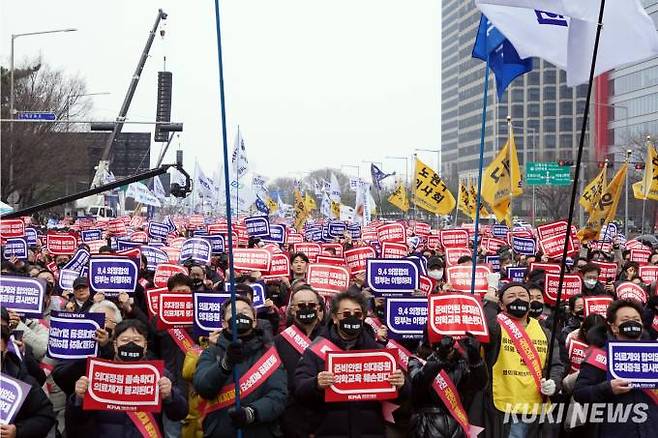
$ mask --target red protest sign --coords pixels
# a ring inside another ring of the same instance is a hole
[[[608,309],[609,304],[613,302],[613,298],[608,296],[594,296],[590,297],[583,297],[584,305],[584,316],[586,317],[592,314],[597,314],[606,317],[607,307]]]
[[[20,237],[24,236],[25,232],[25,225],[22,219],[2,219],[0,222],[0,237],[4,239],[9,238]]]
[[[566,302],[570,297],[581,293],[582,289],[582,283],[580,275],[566,274],[564,276],[561,301]],[[559,281],[559,274],[547,273],[545,278],[544,297],[545,302],[550,305],[554,305],[557,300]]]
[[[467,230],[461,229],[450,229],[446,230],[440,230],[440,237],[441,243],[444,248],[459,247],[464,247],[468,248],[469,244],[469,235]]]
[[[433,235],[429,235],[427,238],[427,242],[426,247],[429,249],[438,249],[441,242],[440,237],[441,236]]]
[[[203,227],[204,223],[204,220],[203,215],[198,214],[196,215],[191,215],[188,219],[187,228],[190,229],[197,229]]]
[[[630,282],[623,282],[617,286],[616,290],[617,298],[619,299],[636,301],[642,305],[646,304],[647,300],[647,295],[645,290],[640,286],[634,283]]]
[[[362,231],[361,240],[362,240],[366,242],[372,242],[378,240],[378,234],[376,230],[364,230]]]
[[[340,257],[335,257],[319,255],[317,258],[317,263],[322,264],[326,264],[334,266],[339,266],[346,267],[345,261],[344,258]]]
[[[192,294],[182,293],[173,293],[163,292],[158,295],[158,313],[157,327],[159,330],[184,327],[193,325],[194,318],[193,299]]]
[[[637,262],[641,264],[647,264],[650,257],[652,253],[652,251],[648,249],[643,249],[637,248],[639,249],[630,249],[630,261]]]
[[[290,263],[289,259],[287,255],[282,253],[272,254],[270,270],[266,272],[263,272],[261,277],[264,279],[271,279],[284,277],[288,277],[290,274]]]
[[[571,372],[575,372],[579,370],[580,365],[583,361],[585,357],[586,351],[589,347],[589,345],[583,342],[572,339],[569,339],[567,343],[568,345],[568,355],[570,363]]]
[[[160,412],[161,404],[158,382],[163,374],[164,366],[164,361],[117,362],[91,358],[87,358],[87,377],[89,381],[88,389],[83,400],[83,410],[89,410]]]
[[[298,244],[303,243],[303,236],[300,234],[292,232],[288,234],[287,239],[288,244]]]
[[[148,242],[148,236],[146,232],[142,231],[139,231],[131,233],[129,237],[131,241],[135,242],[146,243]]]
[[[430,342],[434,343],[440,341],[443,337],[448,336],[458,337],[465,336],[467,332],[471,333],[481,341],[485,343],[489,341],[489,333],[482,307],[480,301],[472,295],[458,294],[442,294],[440,295],[431,295],[428,299],[428,334]]]
[[[48,232],[47,237],[47,251],[54,255],[69,255],[74,254],[77,248],[77,237],[71,233],[62,233]]]
[[[556,235],[560,235],[565,236],[567,229],[567,221],[563,220],[545,224],[537,226],[537,233],[540,240],[546,238],[552,237]]]
[[[598,277],[598,281],[605,282],[614,281],[617,275],[617,267],[616,263],[612,263],[596,261],[592,261],[592,263],[600,267],[600,273]]]
[[[166,287],[168,279],[172,276],[177,273],[181,273],[187,275],[188,273],[186,268],[182,266],[174,264],[166,263],[160,263],[156,268],[153,280],[154,285],[157,287]]]
[[[344,258],[345,256],[345,261],[352,275],[366,272],[367,258],[376,258],[376,253],[373,247],[366,246],[362,247],[355,248],[345,251]]]
[[[406,233],[404,225],[397,223],[382,225],[377,228],[377,237],[380,242],[384,242],[386,241],[390,242],[405,243],[406,241]]]
[[[247,249],[243,248],[237,248],[233,250],[233,255],[234,269],[250,271],[269,271],[272,258],[272,254],[267,250],[251,248]]]
[[[492,238],[482,238],[479,242],[479,247],[485,249],[488,254],[496,254],[499,249],[508,243],[504,240],[500,239],[491,237]]]
[[[171,247],[176,248],[180,250],[187,239],[184,237],[176,237],[178,238],[174,238],[168,239],[168,245]]]
[[[472,253],[470,249],[466,248],[445,248],[446,264],[448,266],[453,266],[457,265],[458,259],[463,256],[467,256],[472,257]]]
[[[228,234],[228,224],[226,223],[218,223],[214,224],[211,224],[207,225],[207,233],[210,235]]]
[[[459,266],[451,266],[446,269],[447,277],[447,282],[450,286],[452,290],[462,292],[471,292],[472,272],[472,266]],[[479,293],[486,293],[488,289],[488,284],[487,275],[491,274],[492,272],[490,267],[485,265],[477,265],[475,273],[475,287],[474,292]]]
[[[415,234],[421,236],[428,236],[431,231],[431,225],[423,222],[416,222],[413,227]]]
[[[553,259],[557,258],[561,258],[563,252],[565,240],[564,235],[556,235],[551,237],[546,238],[539,241],[540,248],[541,248],[543,253],[549,258]],[[567,244],[567,254],[573,253],[575,249],[571,236],[569,236],[569,240]]]
[[[434,288],[436,284],[436,281],[429,277],[421,274],[420,276],[419,274],[419,290],[420,290],[427,295],[431,293]]]
[[[561,268],[559,264],[550,263],[546,263],[534,262],[530,264],[530,272],[534,271],[535,270],[543,270],[547,273],[555,273],[559,274]]]
[[[381,243],[381,250],[382,258],[389,258],[396,259],[403,258],[407,256],[409,252],[407,245],[403,243],[399,243],[393,242],[385,241]]]
[[[123,236],[127,233],[127,229],[126,224],[122,219],[118,218],[117,219],[113,219],[108,222],[107,226],[107,230],[111,235],[118,236]]]
[[[641,242],[635,239],[631,239],[633,240],[628,240],[625,245],[625,249],[627,250],[638,249],[646,249],[646,246]]]
[[[168,293],[168,287],[162,287],[160,288],[154,288],[146,290],[147,305],[150,316],[153,317],[158,315],[159,307],[159,295],[162,293]]]
[[[333,250],[335,254],[335,256],[339,257],[343,257],[343,253],[344,249],[342,245],[338,243],[322,243],[321,246],[321,254],[328,255],[332,256],[331,250]]]
[[[310,242],[303,242],[301,243],[295,243],[293,246],[293,252],[299,252],[303,253],[308,257],[310,262],[312,263],[316,261],[318,255],[322,253],[320,245],[318,243]]]
[[[116,255],[125,256],[131,258],[133,258],[140,259],[141,255],[141,250],[139,247],[135,247],[133,248],[132,248],[116,252]]]
[[[333,295],[345,291],[349,286],[350,274],[347,268],[343,267],[324,264],[310,263],[307,269],[307,283],[316,290],[321,293]]]
[[[658,266],[650,265],[646,265],[644,266],[640,266],[639,271],[639,275],[643,282],[649,284],[653,283],[654,281],[658,281]]]
[[[169,246],[165,246],[167,247],[161,247],[160,249],[164,251],[167,255],[169,263],[176,263],[180,260],[181,248],[177,248]]]
[[[340,351],[342,352],[331,351],[327,353],[326,369],[334,375],[334,384],[325,390],[325,402],[368,401],[384,400],[396,398],[398,393],[396,388],[388,382],[389,375],[397,369],[396,359],[397,355],[396,349],[381,349],[376,350]]]

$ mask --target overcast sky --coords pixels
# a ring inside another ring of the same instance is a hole
[[[416,148],[438,149],[440,141],[440,2],[435,0],[223,0],[221,5],[229,146],[232,150],[236,127],[240,123],[252,170],[269,177],[290,176],[322,167],[360,166],[361,176],[370,174],[362,160],[384,161],[384,170],[404,174],[404,160],[386,160],[386,156],[411,156]],[[173,72],[173,99],[172,120],[185,123],[179,146],[184,150],[186,166],[191,172],[195,156],[209,175],[222,160],[216,39],[213,1],[147,0],[80,1],[0,0],[0,61],[8,66],[11,34],[74,27],[78,32],[17,38],[15,45],[16,63],[41,55],[44,62],[86,79],[88,92],[111,92],[108,96],[93,97],[93,119],[110,120],[115,119],[159,6],[169,14],[164,41],[157,35],[128,115],[129,120],[155,120],[157,72],[163,68],[163,56],[167,55],[167,70]],[[437,154],[420,151],[419,156],[435,168]],[[153,144],[152,165],[156,160],[159,144]],[[173,162],[177,141],[165,161]],[[126,126],[123,131],[141,131],[145,127]],[[344,167],[344,173],[356,174],[356,168]]]

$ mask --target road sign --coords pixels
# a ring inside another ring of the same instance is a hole
[[[572,183],[570,168],[561,166],[554,162],[527,162],[526,169],[525,181],[527,185],[532,186],[542,185],[563,186],[571,185]]]
[[[56,116],[54,112],[31,111],[20,111],[17,115],[17,119],[26,120],[43,120],[52,121],[56,120]]]

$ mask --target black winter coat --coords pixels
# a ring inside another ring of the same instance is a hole
[[[381,403],[375,401],[365,402],[354,402],[324,403],[324,392],[317,387],[317,377],[318,373],[325,370],[325,362],[308,349],[303,355],[297,367],[295,375],[295,395],[299,401],[312,408],[321,421],[314,433],[315,437],[381,438],[385,436],[384,424]],[[383,347],[375,341],[368,331],[363,330],[355,345],[350,350],[382,349]],[[339,336],[334,325],[332,323],[319,334],[342,349],[346,350],[346,343]],[[408,380],[399,391],[398,401],[410,397],[410,386]]]
[[[31,386],[30,390],[25,400],[12,423],[16,426],[16,436],[19,438],[41,438],[47,436],[52,427],[56,422],[56,417],[53,411],[52,404],[35,379],[29,373],[18,357],[13,352],[6,352],[2,358],[1,371],[5,374],[13,378],[21,381]]]
[[[432,387],[433,381],[441,370],[445,370],[455,385],[460,395],[464,408],[468,409],[469,404],[475,392],[484,388],[488,381],[488,375],[483,360],[477,366],[471,366],[461,357],[453,361],[445,362],[438,359],[433,352],[424,366],[415,356],[409,359],[409,376],[412,386],[413,415],[411,419],[409,436],[417,438],[461,438],[466,436],[460,425],[449,412],[440,398]]]
[[[242,429],[242,437],[247,438],[268,438],[280,435],[280,429],[278,423],[278,418],[285,410],[288,393],[286,373],[283,367],[279,367],[271,376],[246,397],[241,397],[241,406],[254,408],[256,415],[256,421]],[[233,373],[228,373],[222,368],[221,363],[231,340],[226,335],[231,335],[226,332],[218,338],[217,346],[211,346],[204,350],[199,359],[193,381],[194,388],[201,397],[207,400],[214,400],[225,385],[234,385]],[[226,407],[209,413],[203,422],[204,436],[214,438],[227,437],[235,437],[237,431],[233,426]],[[247,370],[261,358],[270,346],[260,329],[257,329],[257,335],[243,343],[244,361],[237,366],[238,374],[242,377]]]

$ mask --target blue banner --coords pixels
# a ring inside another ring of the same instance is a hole
[[[512,236],[512,248],[515,253],[522,255],[535,255],[537,251],[536,250],[536,241],[532,238],[526,238],[522,237]]]
[[[208,236],[209,235],[207,231],[205,230],[194,230],[193,233],[193,237],[202,237],[204,238]]]
[[[183,244],[181,248],[180,258],[180,262],[183,263],[189,260],[195,261],[204,264],[210,264],[212,249],[210,242],[202,238],[195,238],[188,238]]]
[[[0,392],[0,424],[13,424],[16,416],[20,410],[22,405],[26,399],[31,389],[31,386],[19,380],[13,378],[1,372],[0,377],[0,388],[3,388]]]
[[[91,256],[90,252],[86,249],[80,245],[72,257],[69,261],[63,268],[74,271],[80,273],[84,267],[88,265]]]
[[[104,328],[105,322],[105,313],[85,313],[63,312],[53,310],[51,314],[47,353],[50,358],[59,359],[83,359],[89,357],[96,357],[98,352],[98,344],[95,338],[97,329]]]
[[[366,280],[374,295],[387,297],[396,296],[405,296],[419,288],[419,273],[417,265],[411,260],[402,259],[398,260],[394,259],[372,259],[367,259],[366,272]]]
[[[28,246],[32,247],[37,245],[38,241],[38,234],[35,228],[25,228],[25,237],[27,241]]]
[[[645,341],[609,341],[607,346],[608,368],[608,379],[623,379],[630,382],[630,386],[635,388],[650,389],[658,388],[658,342],[651,340]]]
[[[345,223],[341,221],[331,221],[328,225],[328,235],[334,238],[341,237],[343,237],[345,232],[347,229],[347,227]]]
[[[386,324],[389,329],[388,335],[392,338],[397,339],[423,339],[423,329],[427,326],[428,308],[428,302],[426,298],[386,298]]]
[[[139,247],[144,244],[140,242],[133,242],[127,238],[118,238],[116,241],[116,250],[119,251],[128,250],[134,248]]]
[[[500,272],[500,256],[496,255],[493,255],[489,256],[485,256],[485,263],[489,263],[492,267],[492,271],[495,272]]]
[[[361,226],[358,224],[351,224],[347,226],[347,230],[351,235],[352,239],[353,239],[357,240],[361,238]]]
[[[0,305],[21,314],[24,314],[31,318],[40,318],[43,310],[43,303],[46,287],[45,280],[20,276],[6,275],[4,274],[0,276]]]
[[[80,231],[80,234],[82,242],[87,242],[91,241],[100,240],[104,237],[103,236],[102,230],[98,229],[92,229],[88,230],[84,230]]]
[[[222,303],[230,299],[230,294],[225,294],[213,292],[195,292],[193,295],[194,317],[194,333],[198,336],[207,335],[211,332],[221,329],[222,325],[223,316],[220,311]]]
[[[62,268],[59,273],[59,285],[61,289],[66,290],[73,290],[73,284],[76,279],[82,275],[78,272],[74,270]]]
[[[166,240],[167,236],[169,232],[169,226],[164,223],[153,222],[149,222],[148,227],[148,236],[153,239],[161,240]]]
[[[265,237],[270,235],[270,227],[268,218],[263,216],[256,216],[252,217],[249,217],[244,220],[245,225],[247,229],[247,234],[251,237]]]
[[[495,224],[494,226],[493,224],[491,231],[493,236],[499,238],[506,238],[509,229],[506,225],[500,224]]]
[[[23,261],[27,261],[28,255],[28,246],[27,239],[23,237],[17,238],[10,238],[6,239],[6,243],[3,247],[3,257],[6,261],[14,257]]]
[[[98,292],[102,292],[109,297],[117,297],[122,291],[130,294],[134,293],[137,283],[139,267],[135,261],[129,258],[123,257],[101,256],[91,258],[89,265],[89,279],[91,288]]]
[[[160,249],[153,246],[141,246],[140,248],[141,254],[145,256],[147,260],[147,265],[146,269],[149,271],[154,272],[159,264],[164,263],[168,263],[169,259],[167,253]]]
[[[427,276],[427,259],[423,256],[418,256],[410,255],[405,258],[405,259],[413,261],[414,263],[417,267],[420,274]]]
[[[270,224],[270,233],[268,236],[262,237],[262,241],[280,244],[284,244],[286,239],[286,229],[285,225],[279,224]]]
[[[510,267],[506,267],[507,274],[507,278],[509,278],[511,282],[523,282],[528,269],[527,267]]]
[[[203,237],[206,240],[210,243],[212,255],[217,255],[225,252],[225,243],[224,236],[220,235],[208,235]]]
[[[258,309],[264,306],[264,303],[266,299],[265,286],[261,283],[253,283],[248,285],[252,288],[253,294],[253,298],[252,303],[254,308]],[[230,286],[229,282],[225,282],[225,291],[230,293]]]

